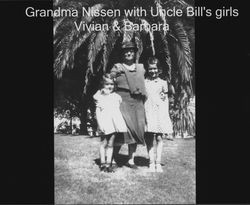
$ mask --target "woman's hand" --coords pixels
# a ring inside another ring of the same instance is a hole
[[[167,96],[167,93],[161,92],[160,94],[160,98],[162,101],[166,101],[165,100]]]

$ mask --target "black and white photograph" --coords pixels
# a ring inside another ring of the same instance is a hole
[[[188,16],[187,12],[195,7],[193,1],[93,1],[54,1],[54,61],[55,85],[54,90],[55,176],[55,204],[195,204],[195,199],[195,65],[195,38],[194,17]],[[67,12],[67,16],[60,17],[63,12]]]
[[[209,1],[204,0],[9,0],[0,0],[1,38],[1,159],[1,181],[0,204],[175,204],[250,204],[249,191],[249,132],[250,100],[249,83],[250,53],[249,8],[247,4],[234,0]]]

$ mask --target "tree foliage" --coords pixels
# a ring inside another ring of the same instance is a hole
[[[86,102],[90,99],[92,94],[98,88],[97,83],[103,73],[109,72],[113,64],[119,60],[119,49],[121,42],[129,40],[134,40],[138,47],[138,51],[135,58],[137,62],[145,63],[148,57],[155,56],[159,59],[162,65],[163,71],[162,75],[168,82],[172,84],[175,90],[173,109],[176,111],[172,118],[175,125],[181,122],[187,121],[187,127],[194,127],[194,120],[190,120],[190,115],[188,114],[186,102],[194,95],[194,68],[193,64],[195,35],[194,34],[194,17],[186,17],[186,8],[194,4],[194,0],[100,0],[73,0],[69,1],[63,0],[54,0],[54,8],[77,9],[80,14],[78,18],[68,17],[54,17],[54,52],[55,56],[54,67],[55,76],[61,79],[66,71],[78,68],[81,81],[81,89]],[[103,9],[125,9],[142,8],[148,11],[152,8],[160,11],[158,16],[153,17],[149,15],[142,17],[132,16],[127,18],[123,13],[121,16],[107,17],[97,17],[82,15],[82,7],[100,10]],[[170,26],[168,31],[161,30],[155,31],[144,29],[142,31],[126,30],[124,28],[125,23],[138,24],[166,23]],[[77,30],[74,24],[75,21],[78,22],[82,21],[89,26],[92,23],[108,24],[111,29],[99,31]],[[183,10],[183,17],[169,17],[163,14],[161,11],[174,8]],[[113,31],[112,26],[117,23],[121,29],[118,31]],[[174,126],[179,130],[178,126]]]

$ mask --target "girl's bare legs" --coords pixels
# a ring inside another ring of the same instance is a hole
[[[111,164],[113,153],[113,145],[115,137],[114,133],[113,135],[105,135],[101,137],[100,154],[100,159],[101,165],[100,167],[101,171],[108,172],[113,172],[113,169],[111,168]],[[106,157],[105,154],[105,150],[106,152]]]
[[[155,172],[155,164],[154,149],[153,143],[154,141],[154,134],[152,133],[145,133],[145,140],[146,144],[149,157],[149,171],[151,172]]]
[[[99,150],[100,154],[100,162],[101,166],[100,167],[102,172],[104,169],[106,164],[105,153],[105,149],[107,145],[107,136],[103,135],[105,136],[101,136],[101,141]]]
[[[159,172],[163,172],[163,170],[161,166],[161,158],[162,154],[163,144],[162,134],[157,134],[156,139],[157,143],[156,148],[156,171]]]
[[[115,136],[116,135],[112,134],[109,139],[107,145],[106,153],[107,157],[107,164],[110,165],[112,160],[113,154],[113,145]]]
[[[114,172],[113,167],[112,169],[111,163],[113,155],[113,147],[115,136],[116,135],[112,134],[108,136],[106,151],[107,160],[106,158],[106,160],[107,164],[106,162],[107,170],[106,168],[105,172]]]

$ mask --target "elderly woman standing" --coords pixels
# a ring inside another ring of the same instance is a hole
[[[117,86],[116,92],[121,96],[122,100],[120,107],[121,112],[126,123],[128,131],[121,137],[117,137],[115,143],[116,149],[114,150],[114,154],[118,154],[121,145],[128,144],[129,159],[126,165],[131,168],[136,169],[137,167],[134,162],[134,158],[137,146],[137,144],[141,144],[145,145],[144,137],[145,125],[145,116],[144,103],[146,96],[144,77],[145,72],[143,64],[135,64],[135,53],[137,49],[133,42],[125,42],[122,46],[122,63],[115,64],[111,71],[111,75],[115,78]]]

